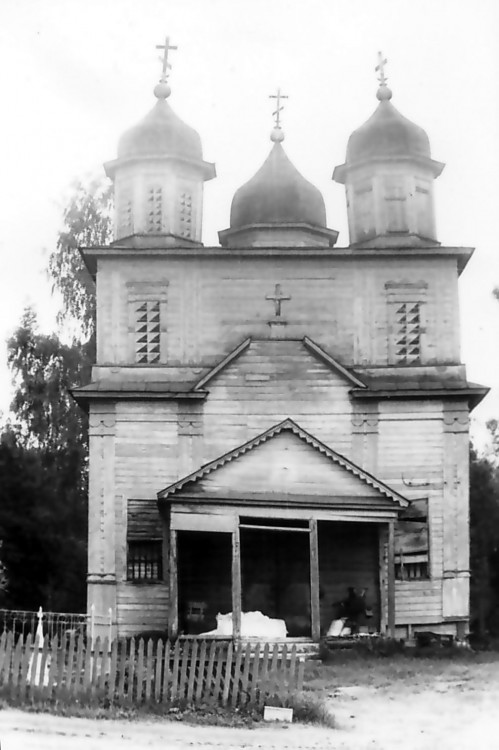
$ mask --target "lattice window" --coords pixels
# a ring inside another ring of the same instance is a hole
[[[127,568],[127,580],[136,582],[153,581],[159,581],[163,579],[162,540],[142,540],[140,541],[128,541]]]
[[[385,193],[385,201],[387,216],[387,231],[398,233],[408,231],[407,207],[407,199],[405,186],[403,180],[393,177],[385,179],[384,185]]]
[[[373,188],[372,183],[368,182],[363,182],[354,186],[354,210],[355,224],[357,239],[364,239],[371,237],[375,234],[374,215]]]
[[[119,216],[119,224],[120,236],[125,237],[133,234],[133,221],[132,202],[130,194],[125,194],[121,196]]]
[[[151,233],[161,233],[163,226],[163,193],[161,187],[149,187],[147,202],[147,231]]]
[[[180,192],[179,201],[179,233],[181,237],[191,238],[193,235],[193,205],[192,194],[187,191]]]
[[[394,350],[395,358],[398,363],[418,363],[421,358],[421,306],[419,302],[401,302],[394,305],[395,309],[394,334]]]
[[[395,558],[395,576],[396,580],[403,581],[424,580],[429,578],[429,566],[428,555],[397,555]]]
[[[159,363],[160,359],[160,300],[148,300],[146,301],[140,301],[135,303],[135,361],[139,364],[152,364]]]

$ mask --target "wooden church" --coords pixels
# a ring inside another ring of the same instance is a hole
[[[97,357],[90,384],[73,393],[90,418],[88,604],[98,616],[111,613],[117,635],[166,630],[173,637],[213,631],[223,613],[237,639],[246,613],[256,612],[285,622],[287,637],[317,640],[328,630],[337,603],[352,589],[363,592],[372,611],[367,630],[409,638],[418,629],[463,636],[469,624],[468,415],[487,390],[468,382],[460,356],[458,317],[458,279],[473,251],[469,248],[441,246],[436,235],[433,184],[445,165],[433,159],[427,134],[395,109],[380,59],[378,104],[370,118],[349,137],[345,162],[334,169],[333,179],[346,190],[350,245],[337,248],[337,232],[327,227],[323,194],[299,173],[284,152],[279,100],[269,156],[250,181],[237,190],[231,203],[230,226],[219,233],[220,246],[207,247],[202,244],[203,183],[215,177],[214,164],[204,161],[200,136],[170,108],[166,41],[163,75],[154,92],[157,101],[148,115],[119,139],[117,158],[104,165],[115,191],[115,240],[109,245],[81,250],[97,289]]]

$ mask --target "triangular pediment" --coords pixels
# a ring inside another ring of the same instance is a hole
[[[403,508],[409,504],[406,499],[370,474],[302,429],[292,419],[287,419],[244,444],[209,463],[158,493],[158,500],[186,497],[203,499],[216,498],[223,499],[260,500],[325,504],[366,505]]]
[[[282,367],[286,371],[286,363],[292,362],[290,371],[302,380],[312,373],[320,375],[323,369],[323,375],[339,380],[351,388],[365,388],[364,382],[355,374],[308,337],[301,339],[257,339],[247,338],[205,374],[194,387],[194,392],[208,388],[214,381],[239,360],[242,368],[248,370],[245,374],[250,377],[252,363],[256,364],[255,381],[262,362],[274,363],[276,367],[275,373],[282,376]],[[265,370],[260,374],[263,383],[267,380],[266,374]],[[318,365],[322,365],[322,370],[317,372]]]

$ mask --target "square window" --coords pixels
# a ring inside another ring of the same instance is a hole
[[[163,579],[162,540],[148,540],[132,541],[128,541],[127,566],[127,580],[136,582],[159,581]]]

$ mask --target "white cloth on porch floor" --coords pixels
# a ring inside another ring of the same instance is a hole
[[[275,638],[284,638],[288,635],[285,621],[281,619],[271,618],[259,611],[241,612],[241,637],[248,637]],[[216,618],[217,620],[217,627],[213,630],[200,634],[201,637],[210,635],[231,636],[233,631],[232,624],[232,612],[225,614],[218,613]]]
[[[347,618],[340,618],[332,621],[328,629],[326,636],[329,637],[345,636],[351,634],[351,628],[346,625]]]

